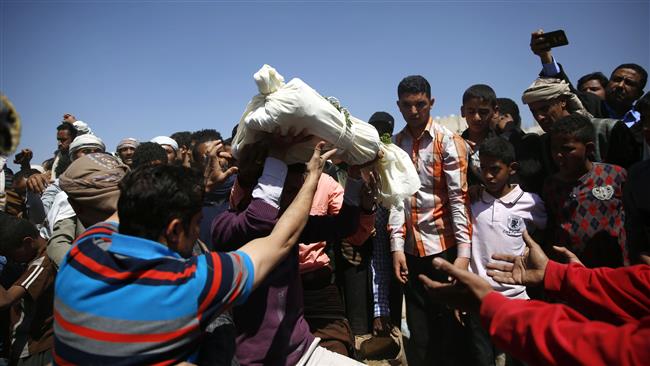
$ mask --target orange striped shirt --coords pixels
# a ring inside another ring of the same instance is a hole
[[[389,218],[389,228],[391,235],[391,251],[403,251],[414,256],[427,256],[437,254],[458,245],[458,256],[469,258],[471,246],[471,219],[467,180],[468,154],[466,145],[462,138],[441,125],[435,123],[430,119],[422,135],[417,139],[412,136],[407,127],[393,137],[393,142],[409,154],[420,178],[421,184],[420,189],[405,202],[403,212],[392,207]]]

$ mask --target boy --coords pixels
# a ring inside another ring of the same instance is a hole
[[[546,225],[546,214],[543,202],[537,194],[524,192],[517,184],[511,184],[511,178],[516,174],[518,167],[515,157],[514,147],[504,139],[497,136],[484,140],[479,149],[482,178],[484,183],[475,202],[471,205],[472,219],[472,253],[470,261],[470,270],[487,280],[494,289],[509,298],[528,299],[525,286],[511,285],[496,282],[486,274],[486,264],[492,260],[492,254],[505,253],[518,256],[523,255],[526,247],[522,235],[525,230],[531,232],[537,229],[543,229]],[[470,314],[469,327],[476,360],[476,364],[494,364],[494,349],[485,330],[481,328],[478,314]]]
[[[627,174],[624,169],[616,165],[592,162],[587,158],[595,150],[594,137],[594,127],[588,118],[577,114],[572,114],[558,120],[552,127],[550,131],[551,151],[553,160],[559,171],[545,181],[544,200],[549,214],[549,218],[553,223],[549,228],[547,243],[558,243],[567,247],[588,267],[598,267],[602,266],[615,267],[622,266],[628,262],[625,246],[626,236],[623,225],[624,221],[624,213],[622,201],[622,190]]]
[[[53,294],[56,270],[46,254],[47,241],[40,237],[35,226],[26,220],[0,213],[0,254],[17,263],[27,263],[27,269],[8,290],[0,286],[0,310],[12,307],[10,323],[12,331],[11,340],[11,357],[12,364],[23,365],[27,364],[44,365],[52,362],[53,332],[52,324]]]
[[[469,148],[468,184],[471,186],[481,183],[481,176],[478,147],[485,139],[496,135],[490,127],[492,120],[499,109],[495,92],[490,86],[482,84],[477,84],[469,87],[463,94],[461,110],[461,115],[466,121],[469,127],[460,135],[465,141]]]

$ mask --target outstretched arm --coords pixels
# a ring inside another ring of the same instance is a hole
[[[497,293],[491,293],[483,299],[480,312],[482,320],[496,346],[528,364],[535,365],[640,365],[650,359],[650,318],[646,318],[640,322],[633,322],[620,326],[590,320],[575,310],[564,305],[556,304],[548,304],[540,301],[510,300]]]
[[[248,255],[253,263],[254,269],[254,287],[261,283],[275,266],[284,259],[291,249],[297,242],[307,220],[318,181],[326,160],[335,153],[336,149],[330,151],[321,155],[321,149],[325,142],[320,142],[316,147],[313,155],[307,166],[308,173],[302,187],[291,204],[280,218],[269,236],[254,240],[243,246],[240,250]]]

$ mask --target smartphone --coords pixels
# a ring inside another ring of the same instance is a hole
[[[561,46],[564,46],[569,44],[567,36],[563,30],[557,30],[552,32],[544,33],[542,36],[545,42],[548,46],[548,48],[553,48]]]

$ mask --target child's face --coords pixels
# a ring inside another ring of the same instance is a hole
[[[500,193],[508,183],[510,178],[515,172],[510,164],[508,164],[497,158],[489,156],[483,156],[479,155],[482,177],[485,185],[488,192],[493,193]]]
[[[473,98],[466,101],[461,108],[461,114],[466,120],[470,131],[476,133],[484,133],[489,127],[492,119],[495,113],[495,109],[489,101],[484,101],[479,98]]]
[[[586,144],[578,140],[573,136],[565,134],[555,134],[551,136],[551,154],[556,165],[561,172],[570,173],[574,173],[582,171],[585,169],[588,159],[588,149]]]

